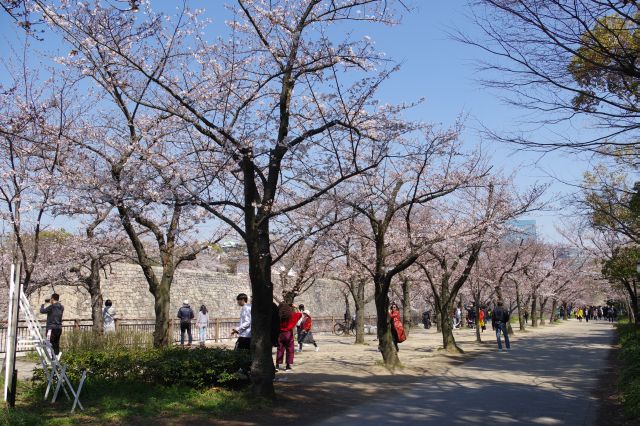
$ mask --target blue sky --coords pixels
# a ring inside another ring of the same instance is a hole
[[[530,124],[523,123],[525,116],[523,111],[503,103],[500,98],[506,94],[493,89],[484,88],[479,82],[476,66],[478,60],[487,59],[486,54],[475,48],[461,44],[449,37],[448,32],[455,28],[472,35],[478,33],[468,16],[469,12],[466,0],[430,1],[413,1],[416,8],[404,16],[402,24],[394,27],[379,26],[359,27],[355,34],[370,35],[388,56],[402,64],[400,71],[386,83],[380,94],[384,101],[391,102],[411,101],[424,97],[426,101],[411,111],[409,118],[438,123],[445,127],[452,125],[460,115],[466,116],[466,127],[463,138],[470,147],[481,142],[480,127],[485,126],[494,130],[507,132],[533,128]],[[574,155],[558,153],[542,154],[516,151],[515,147],[484,140],[484,148],[490,155],[494,166],[509,175],[517,169],[516,184],[521,188],[544,182],[551,182],[548,199],[559,199],[575,190],[559,181],[579,182],[589,162]],[[0,54],[3,59],[8,58],[10,45],[15,46],[18,31],[3,12],[0,16]],[[547,141],[556,132],[568,135],[588,134],[589,130],[568,122],[553,129],[535,128],[527,133],[534,138]],[[537,220],[540,234],[551,240],[560,239],[553,226],[561,220],[559,213],[547,211],[527,217]],[[191,1],[191,7],[212,8],[206,15],[213,18],[216,26],[221,24],[225,14],[220,2]],[[37,49],[56,51],[55,41],[49,38],[44,42],[35,43]],[[155,0],[151,4],[163,4]],[[0,82],[6,78],[0,75]]]

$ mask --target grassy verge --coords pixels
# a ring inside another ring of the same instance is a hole
[[[257,401],[246,392],[216,388],[197,390],[182,386],[150,386],[146,384],[127,383],[123,384],[103,383],[91,383],[82,391],[81,400],[85,408],[84,412],[77,410],[75,414],[70,414],[71,403],[63,395],[54,406],[49,402],[42,401],[43,391],[41,386],[21,384],[19,388],[17,405],[15,410],[0,409],[0,425],[79,425],[126,424],[158,424],[161,420],[175,419],[176,424],[180,423],[180,418],[187,419],[194,424],[213,418],[228,417],[248,410],[267,406],[267,401]]]
[[[640,329],[633,324],[624,323],[618,323],[617,328],[620,340],[620,354],[623,365],[621,369],[619,387],[623,397],[623,403],[626,416],[633,419],[640,419]]]

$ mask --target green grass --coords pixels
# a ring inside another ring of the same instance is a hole
[[[14,410],[4,409],[0,410],[0,425],[23,425],[33,426],[38,425],[133,424],[156,424],[163,419],[184,417],[195,423],[212,418],[219,418],[225,415],[244,412],[250,409],[268,407],[268,402],[255,399],[245,391],[226,390],[217,388],[197,390],[186,387],[173,386],[169,387],[130,383],[126,384],[91,383],[82,391],[81,400],[85,408],[84,412],[77,410],[75,414],[70,414],[71,402],[62,396],[55,405],[42,401],[43,391],[42,387],[28,384],[20,384],[18,392],[18,401]]]
[[[618,323],[617,328],[620,339],[622,367],[620,375],[619,388],[622,394],[625,413],[629,418],[636,419],[640,419],[640,329],[636,325],[627,323]]]

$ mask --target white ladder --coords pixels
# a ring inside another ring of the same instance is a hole
[[[21,312],[23,313],[26,320],[29,332],[29,338],[18,338],[18,344],[26,348],[35,349],[40,358],[42,366],[48,382],[44,397],[46,401],[55,379],[56,385],[51,402],[54,404],[61,389],[70,400],[69,391],[74,398],[73,406],[71,410],[72,414],[77,406],[84,411],[84,408],[81,403],[79,397],[86,378],[86,370],[83,371],[78,388],[74,389],[66,373],[67,366],[62,364],[60,360],[61,353],[56,356],[50,343],[43,331],[42,327],[37,319],[25,294],[21,291],[19,302]]]

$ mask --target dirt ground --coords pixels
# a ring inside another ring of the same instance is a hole
[[[401,344],[399,355],[403,367],[392,373],[381,365],[381,356],[377,349],[377,342],[372,334],[365,337],[365,345],[353,345],[353,337],[344,338],[325,334],[315,335],[320,348],[317,353],[311,345],[305,345],[303,352],[295,354],[294,371],[277,374],[276,390],[278,399],[273,408],[243,414],[235,413],[227,418],[214,421],[210,424],[241,425],[285,425],[318,421],[366,401],[384,398],[410,386],[424,376],[445,374],[449,368],[475,357],[490,353],[496,349],[495,336],[490,329],[482,333],[483,343],[476,343],[475,329],[454,330],[457,344],[466,352],[461,355],[451,355],[441,351],[442,338],[435,328],[428,330],[413,328],[407,341]],[[181,424],[202,424],[200,420],[181,419]],[[515,344],[519,339],[534,331],[512,336]]]

